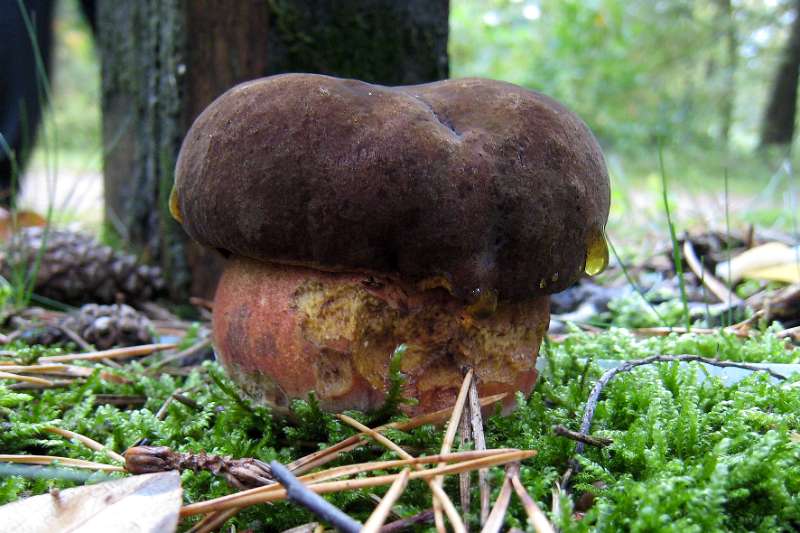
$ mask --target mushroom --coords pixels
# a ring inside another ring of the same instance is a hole
[[[215,295],[213,322],[216,353],[224,368],[246,393],[280,410],[314,390],[323,409],[375,409],[386,397],[392,351],[403,342],[407,347],[402,362],[405,394],[419,401],[407,410],[413,414],[452,405],[466,367],[475,368],[480,395],[532,390],[536,379],[535,360],[549,321],[549,294],[570,286],[585,272],[593,275],[605,266],[607,254],[603,232],[609,210],[609,182],[602,153],[590,130],[577,116],[549,97],[508,83],[482,79],[458,79],[413,86],[389,87],[313,74],[285,74],[242,83],[222,95],[199,116],[185,137],[178,160],[170,209],[191,237],[230,256]]]

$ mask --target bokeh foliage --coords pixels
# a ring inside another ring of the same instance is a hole
[[[737,150],[750,150],[756,146],[762,111],[777,61],[794,14],[794,3],[787,0],[732,0],[730,17],[725,8],[726,0],[693,1],[689,0],[452,0],[450,50],[453,76],[485,76],[502,79],[536,89],[563,101],[587,121],[607,148],[655,146],[658,141],[684,143],[713,148],[721,146],[724,126],[724,102],[731,97],[733,105],[731,147]],[[730,55],[728,30],[733,29],[735,54]]]

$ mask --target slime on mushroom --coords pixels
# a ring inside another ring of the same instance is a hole
[[[568,287],[584,273],[594,275],[604,269],[609,259],[603,232],[610,200],[608,177],[600,148],[588,128],[570,111],[546,96],[506,83],[479,79],[452,80],[408,87],[388,87],[312,74],[287,74],[246,82],[224,93],[199,116],[183,141],[168,209],[195,241],[230,253],[214,302],[215,351],[224,368],[246,394],[280,411],[314,391],[323,409],[335,410],[380,408],[387,392],[389,360],[397,344],[408,346],[401,367],[406,377],[403,394],[419,401],[406,409],[412,415],[452,405],[465,367],[474,367],[480,394],[531,392],[536,380],[535,360],[549,321],[549,294]],[[515,394],[509,394],[505,408],[513,407]]]

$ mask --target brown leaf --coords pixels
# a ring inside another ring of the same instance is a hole
[[[46,219],[40,215],[31,211],[24,210],[16,212],[16,220],[6,208],[0,207],[0,243],[7,242],[12,233],[22,228],[29,227],[44,227],[47,223]]]
[[[123,479],[58,491],[32,497],[0,507],[0,532],[51,533],[70,531],[159,532],[175,532],[182,500],[182,493],[179,474],[174,471],[128,477]]]

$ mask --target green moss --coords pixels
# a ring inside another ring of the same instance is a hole
[[[588,448],[571,494],[562,494],[562,515],[554,518],[563,531],[788,531],[800,525],[800,444],[795,437],[800,429],[800,375],[780,384],[756,374],[730,387],[715,378],[700,380],[692,365],[660,364],[640,368],[611,380],[600,400],[591,433],[612,438],[614,444],[604,449]],[[42,425],[51,424],[82,433],[120,451],[142,439],[181,451],[197,451],[288,462],[353,434],[351,429],[320,409],[314,400],[295,402],[293,422],[273,417],[269,410],[244,400],[215,363],[207,363],[186,377],[146,376],[144,362],[133,362],[116,372],[131,379],[130,383],[108,383],[97,376],[63,389],[19,393],[0,383],[0,450],[4,453],[42,453],[109,462],[109,458],[62,438],[41,432]],[[551,433],[557,423],[576,430],[588,392],[601,372],[593,358],[637,358],[658,353],[691,353],[742,360],[793,361],[798,357],[768,333],[746,340],[724,335],[687,335],[640,339],[621,329],[597,335],[574,334],[561,344],[549,343],[541,349],[548,362],[530,399],[519,398],[519,407],[508,417],[493,415],[485,422],[488,446],[536,449],[539,455],[521,465],[523,483],[544,510],[550,509],[552,485],[564,473],[576,444]],[[313,520],[307,512],[289,504],[252,507],[234,519],[238,528],[280,530]],[[76,483],[67,479],[38,479],[0,474],[0,503]],[[200,501],[232,492],[224,481],[209,474],[185,472],[183,478],[186,502]],[[441,442],[442,429],[426,426],[410,432],[390,431],[387,436],[416,454],[437,452]],[[364,490],[328,496],[332,502],[363,521],[375,505]],[[430,507],[430,495],[423,483],[412,483],[397,507],[405,517]],[[98,403],[99,394],[144,395],[147,399],[142,409],[126,410]],[[393,457],[377,446],[366,446],[342,456],[341,464]],[[173,401],[163,421],[154,416],[169,395],[179,387],[201,407],[197,410]],[[578,521],[569,512],[583,491],[597,492],[596,504]],[[518,503],[512,503],[507,525],[525,527],[525,513]],[[491,470],[496,495],[502,476],[502,469]],[[455,476],[444,487],[458,500]],[[22,349],[28,359],[44,353],[41,349]],[[91,474],[88,483],[108,479],[109,475]],[[350,413],[365,423],[372,422],[366,414]]]

